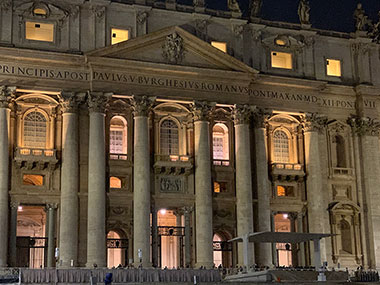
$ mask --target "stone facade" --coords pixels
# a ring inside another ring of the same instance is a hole
[[[161,265],[160,237],[157,214],[160,209],[172,210],[177,218],[177,230],[183,229],[183,250],[179,249],[177,266],[211,267],[213,263],[213,235],[217,234],[224,241],[247,232],[277,230],[276,216],[285,213],[292,231],[332,233],[337,235],[321,243],[322,259],[332,266],[380,268],[380,207],[377,203],[380,168],[379,138],[380,46],[361,33],[349,34],[311,29],[307,21],[301,25],[263,21],[255,9],[250,20],[242,18],[238,1],[228,1],[229,11],[206,11],[204,1],[195,1],[193,6],[180,5],[173,1],[158,2],[138,0],[123,3],[101,0],[24,1],[14,0],[0,8],[0,35],[0,229],[0,250],[0,266],[19,266],[15,254],[21,254],[18,245],[19,207],[46,206],[46,266],[107,266],[107,233],[114,230],[128,245],[126,260],[145,267]],[[279,263],[278,247],[265,244],[256,247],[250,262],[268,266]],[[291,265],[312,265],[312,245],[302,244],[291,248]],[[222,251],[223,263],[226,267],[242,263],[242,248],[233,245],[231,249]],[[29,24],[35,28],[46,27],[52,34],[52,40],[34,40]],[[112,46],[113,29],[128,31],[129,39]],[[328,74],[328,60],[339,62],[340,74]],[[274,56],[284,55],[289,60],[283,68],[274,65]],[[210,44],[215,41],[227,44],[225,53]],[[121,143],[113,148],[112,137],[122,133]],[[217,133],[221,135],[221,153],[217,154]],[[260,1],[253,1],[252,7],[259,10]],[[26,181],[33,178],[41,179],[41,183]],[[111,178],[121,183],[114,188]],[[54,261],[54,247],[59,251]]]

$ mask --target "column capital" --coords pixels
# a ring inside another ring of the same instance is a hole
[[[252,113],[255,109],[256,108],[255,106],[245,105],[234,105],[234,110],[233,108],[232,115],[234,120],[234,124],[237,125],[245,124],[249,124]]]
[[[62,112],[65,113],[76,113],[78,109],[79,104],[83,102],[84,102],[86,94],[85,92],[70,92],[62,91],[59,96],[59,101],[62,108]]]
[[[87,99],[88,103],[89,110],[90,112],[105,113],[108,106],[108,103],[113,94],[114,93],[94,92],[89,91]]]
[[[188,215],[192,213],[194,211],[194,207],[192,206],[184,206],[186,207],[182,207],[182,212],[183,210],[184,215]]]
[[[4,86],[0,86],[0,108],[9,108],[15,98],[16,87],[12,87],[6,86],[2,85]]]
[[[50,204],[46,204],[45,207],[45,211],[52,210],[54,210],[58,208],[58,207],[57,203],[48,203]]]
[[[269,119],[272,115],[272,111],[264,109],[258,108],[257,108],[253,114],[253,116],[255,128],[266,128]]]
[[[10,206],[11,209],[18,209],[18,207],[20,204],[20,202],[18,201],[11,201]]]
[[[211,114],[212,109],[215,107],[215,103],[211,103],[204,101],[194,101],[192,104],[191,108],[194,122],[197,121],[209,121]]]
[[[315,113],[307,113],[302,120],[302,124],[304,132],[317,132],[322,131],[325,126],[326,126],[328,120],[327,116],[321,114]]]
[[[130,100],[133,109],[133,113],[134,117],[140,117],[138,116],[146,117],[148,116],[151,109],[157,97],[141,96],[134,95]]]
[[[348,119],[348,123],[352,128],[353,132],[360,136],[366,135],[373,136],[379,136],[380,132],[380,122],[378,119],[374,119],[367,117],[363,117],[353,116]]]

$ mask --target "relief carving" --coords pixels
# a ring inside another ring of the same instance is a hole
[[[184,192],[184,188],[182,179],[181,178],[171,177],[160,177],[160,192],[171,193],[179,193]]]
[[[140,116],[148,116],[152,106],[155,100],[155,97],[141,96],[133,96],[132,100],[131,98],[131,103],[133,110],[133,114],[135,117]]]
[[[255,107],[247,105],[235,105],[233,110],[232,113],[235,125],[245,124],[249,124],[251,115],[252,115],[252,111]]]
[[[315,113],[307,113],[303,119],[302,120],[302,125],[305,133],[306,132],[318,132],[323,130],[326,125],[328,120],[327,116]]]
[[[367,117],[362,117],[354,116],[350,118],[349,117],[348,123],[352,128],[353,132],[360,136],[366,135],[375,136],[379,136],[380,132],[380,121],[376,119],[374,119]]]
[[[203,101],[194,101],[192,104],[193,121],[207,121],[210,119],[211,113],[212,110],[215,105],[214,103],[210,103]]]
[[[89,110],[90,112],[94,112],[105,113],[108,106],[108,103],[113,94],[112,93],[94,92],[88,92],[88,98],[87,98]]]
[[[272,112],[267,110],[261,109],[256,109],[254,113],[253,111],[253,116],[254,124],[256,128],[266,128],[268,121],[272,115]]]
[[[162,54],[165,60],[169,63],[173,64],[177,64],[181,63],[184,57],[185,53],[183,45],[183,39],[175,32],[173,32],[173,33],[167,36],[164,45],[162,46],[162,50],[163,50]]]
[[[139,12],[136,17],[137,23],[141,25],[145,23],[148,16],[148,13],[144,11],[145,12]]]
[[[65,92],[60,92],[62,93],[59,96],[59,100],[62,108],[62,112],[65,113],[73,113],[77,112],[78,108],[78,107],[85,99],[86,93]]]
[[[4,11],[8,11],[11,8],[12,4],[12,0],[2,0],[2,2],[0,4],[0,8],[4,10]]]

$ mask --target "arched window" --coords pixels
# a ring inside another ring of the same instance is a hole
[[[336,152],[336,167],[341,168],[345,168],[347,167],[346,163],[345,146],[345,142],[343,137],[339,135],[336,135],[334,139],[335,146]]]
[[[160,154],[165,155],[178,155],[179,153],[179,133],[178,126],[173,120],[169,119],[165,119],[161,124],[160,129]]]
[[[275,131],[273,136],[274,154],[274,161],[280,163],[285,163],[289,162],[289,138],[287,134],[283,131],[282,130],[279,130]]]
[[[32,148],[42,148],[42,149],[46,148],[47,125],[47,121],[45,117],[41,112],[37,111],[32,111],[25,116],[24,121],[24,146]]]
[[[116,116],[111,119],[110,126],[110,153],[113,154],[126,154],[127,152],[127,122],[123,117],[119,116]]]
[[[342,249],[344,252],[352,254],[352,250],[351,231],[351,227],[349,223],[344,219],[343,218],[340,222],[341,237]]]
[[[214,246],[213,257],[213,261],[215,266],[218,267],[218,266],[223,264],[222,251],[221,252],[222,245],[221,247],[222,239],[218,234],[214,234],[213,239]],[[219,250],[215,250],[215,246],[217,249]]]
[[[214,125],[213,130],[213,159],[218,160],[229,160],[229,144],[228,129],[226,125],[224,124],[219,123]]]

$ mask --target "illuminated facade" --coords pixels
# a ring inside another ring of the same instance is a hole
[[[242,249],[225,242],[233,237],[254,231],[287,231],[338,234],[322,242],[322,259],[332,266],[376,268],[380,266],[380,207],[377,203],[380,182],[379,113],[377,100],[380,93],[380,47],[360,32],[349,34],[317,30],[305,25],[270,22],[255,17],[243,19],[235,1],[229,1],[230,12],[205,9],[203,1],[195,1],[193,6],[182,5],[173,0],[161,2],[129,0],[123,3],[101,0],[82,1],[78,0],[46,1],[2,0],[0,6],[0,69],[0,266],[50,267],[135,265],[167,267],[234,266],[242,263]],[[312,265],[312,245],[264,244],[256,247],[252,262],[261,265]]]

